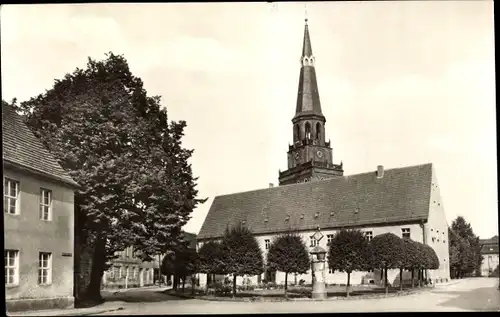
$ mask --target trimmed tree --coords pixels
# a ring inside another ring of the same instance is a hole
[[[417,246],[415,242],[409,239],[403,239],[404,243],[404,259],[402,268],[400,271],[400,290],[402,290],[402,274],[404,269],[411,271],[411,287],[414,288],[414,275],[415,271],[419,266],[419,251]]]
[[[221,256],[222,272],[233,275],[233,298],[236,294],[236,282],[237,276],[250,275],[257,275],[263,273],[263,258],[262,253],[257,241],[249,229],[241,225],[240,225],[228,230],[227,228],[221,243]]]
[[[427,252],[424,244],[419,242],[414,242],[417,249],[417,266],[416,266],[418,274],[418,286],[420,287],[422,286],[423,274],[425,269],[429,266]]]
[[[400,268],[404,260],[403,252],[404,248],[404,243],[402,239],[391,233],[385,233],[374,237],[370,242],[371,263],[373,267],[383,270],[384,276],[384,285],[386,294],[388,294],[388,280],[387,273],[388,269],[393,269]]]
[[[310,263],[309,254],[306,245],[300,236],[294,233],[286,233],[279,236],[274,240],[269,248],[267,255],[267,265],[269,269],[276,271],[280,271],[285,273],[285,285],[284,287],[285,297],[287,297],[287,278],[289,273],[304,274],[310,269]]]
[[[435,270],[439,269],[440,265],[439,259],[435,251],[431,246],[424,244],[422,244],[422,246],[425,258],[424,265],[425,263],[425,269]]]
[[[208,284],[208,278],[210,274],[214,274],[221,273],[221,266],[222,268],[221,259],[221,248],[220,244],[214,241],[210,241],[202,245],[198,252],[198,257],[199,263],[198,272],[202,273],[206,273],[207,277],[206,289],[208,290],[209,285]]]
[[[346,296],[349,297],[350,289],[350,276],[353,271],[358,271],[365,270],[368,266],[370,257],[369,254],[369,243],[362,231],[358,230],[339,230],[334,236],[329,246],[328,259],[329,268],[347,273]]]

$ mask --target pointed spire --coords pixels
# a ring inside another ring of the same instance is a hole
[[[295,118],[303,114],[315,114],[324,118],[322,114],[316,77],[314,63],[315,65],[315,59],[312,53],[312,48],[308,25],[308,20],[306,16],[305,21],[302,55],[300,60],[301,62],[301,68],[299,80],[296,114]]]
[[[308,24],[307,25],[308,20],[306,16],[305,20],[305,24],[304,35],[303,44],[302,57],[312,57],[312,50],[310,37],[309,33]]]

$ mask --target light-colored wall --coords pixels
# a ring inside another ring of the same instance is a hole
[[[64,185],[23,172],[3,168],[4,176],[19,182],[19,200],[20,214],[16,215],[4,213],[4,245],[5,249],[19,250],[19,284],[15,286],[6,286],[6,299],[33,299],[63,297],[73,297],[74,217],[74,190]],[[38,274],[39,252],[52,252],[52,283],[48,285],[38,285]],[[39,212],[40,188],[52,190],[52,221],[41,220]],[[71,256],[62,256],[66,252]]]
[[[484,259],[483,260],[481,266],[481,272],[482,276],[489,276],[490,272],[492,272],[499,264],[499,254],[483,254]]]
[[[426,243],[434,249],[439,259],[440,267],[438,270],[428,270],[429,277],[434,281],[442,279],[450,279],[449,264],[449,248],[448,225],[445,214],[443,201],[440,194],[440,190],[434,167],[432,169],[432,177],[430,201],[428,222],[425,225],[426,239]]]

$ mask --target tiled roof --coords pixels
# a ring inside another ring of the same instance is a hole
[[[305,230],[314,229],[318,226],[323,229],[399,222],[424,220],[428,218],[432,177],[432,164],[420,165],[386,170],[382,178],[376,178],[376,171],[366,173],[329,179],[320,181],[282,186],[215,197],[204,223],[198,235],[198,239],[222,237],[227,225],[234,226],[242,222],[256,234],[271,233],[288,230]]]
[[[39,173],[73,186],[79,186],[60,165],[51,153],[44,147],[42,143],[32,132],[23,121],[22,117],[16,113],[13,107],[2,103],[2,132],[3,158],[4,162],[10,162],[20,167],[35,173]]]
[[[498,254],[499,252],[499,243],[498,236],[495,236],[489,239],[480,239],[481,249],[481,253],[484,254]]]

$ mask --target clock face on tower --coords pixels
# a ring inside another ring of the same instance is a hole
[[[298,152],[296,152],[294,156],[296,161],[297,159],[298,161],[299,157],[300,157]]]
[[[316,152],[316,154],[318,158],[322,158],[323,154],[323,152],[319,150]]]

